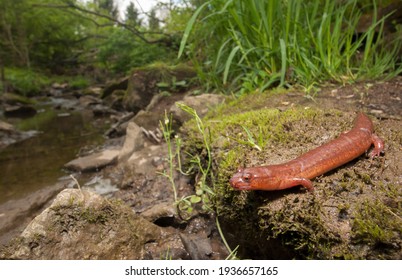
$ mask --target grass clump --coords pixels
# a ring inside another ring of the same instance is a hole
[[[40,94],[43,89],[51,84],[51,80],[45,75],[39,72],[37,72],[31,69],[13,68],[7,68],[5,71],[5,75],[7,83],[7,86],[12,88],[16,92],[22,95],[27,96],[32,96]]]
[[[318,0],[302,1],[292,0],[288,1],[276,0],[232,0],[228,1],[210,0],[201,5],[189,21],[182,40],[179,56],[186,52],[193,58],[194,64],[198,68],[200,78],[210,86],[229,91],[233,89],[248,92],[257,89],[262,92],[267,88],[276,85],[282,86],[295,83],[301,84],[306,90],[310,90],[322,81],[327,80],[345,83],[363,79],[398,75],[402,70],[402,65],[396,63],[402,42],[400,35],[390,43],[384,44],[384,18],[378,18],[375,0],[373,3],[373,20],[371,26],[357,38],[356,35],[357,26],[362,13],[357,0],[340,1]]]
[[[6,68],[5,73],[6,87],[8,91],[11,91],[23,96],[34,96],[42,94],[45,89],[55,82],[60,83],[68,83],[69,87],[73,89],[82,89],[87,87],[91,84],[91,80],[86,77],[81,75],[75,76],[64,76],[48,75],[44,73],[32,69],[24,68]],[[1,86],[4,88],[4,85]]]
[[[87,87],[90,86],[91,82],[89,79],[83,76],[72,76],[74,77],[69,77],[67,80],[70,87],[74,89],[82,89]]]

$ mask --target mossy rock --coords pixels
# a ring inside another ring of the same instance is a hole
[[[20,237],[16,238],[6,247],[0,251],[0,259],[122,259],[145,259],[145,244],[160,237],[161,233],[160,229],[152,223],[133,213],[131,208],[117,201],[110,201],[94,193],[72,189],[66,189],[57,195],[53,203],[32,221],[23,232]]]
[[[37,103],[36,101],[28,97],[27,97],[13,93],[5,93],[0,95],[0,101],[1,101],[7,104],[13,105],[20,104],[29,105],[33,105]]]
[[[231,188],[229,180],[239,166],[256,166],[283,163],[300,155],[335,138],[352,127],[355,113],[295,106],[284,110],[272,109],[266,104],[276,104],[272,100],[278,94],[270,93],[240,98],[222,106],[202,120],[210,139],[213,158],[213,175],[208,183],[214,188],[213,202],[225,235],[233,248],[239,245],[239,256],[243,258],[264,259],[371,259],[398,259],[402,257],[401,191],[399,177],[402,171],[402,166],[398,164],[392,168],[386,168],[386,164],[392,164],[402,157],[402,151],[398,148],[402,142],[401,122],[393,120],[373,120],[378,135],[383,138],[387,146],[385,154],[378,158],[370,159],[365,155],[313,180],[315,190],[313,194],[300,187],[279,191],[238,191]],[[202,139],[192,120],[184,126],[185,151],[205,160],[206,154]]]
[[[172,66],[161,63],[157,63],[134,69],[128,81],[127,93],[123,101],[124,107],[131,111],[137,112],[146,108],[151,101],[154,95],[163,92],[166,94],[173,94],[184,91],[186,89],[191,85],[193,77],[195,79],[196,74],[193,68],[183,64]]]

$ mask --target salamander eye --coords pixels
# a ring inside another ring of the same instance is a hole
[[[242,176],[243,181],[248,183],[249,181],[250,183],[251,178],[251,174],[250,173],[247,173],[243,174],[243,178]]]

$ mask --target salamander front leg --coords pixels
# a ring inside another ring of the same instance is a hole
[[[376,156],[380,156],[380,154],[384,149],[384,142],[381,138],[374,134],[373,133],[371,137],[374,147],[373,151],[370,154],[370,155],[372,158]]]
[[[313,192],[314,190],[313,184],[312,183],[309,179],[305,178],[287,178],[289,179],[284,179],[281,183],[279,187],[279,189],[285,189],[300,185],[301,185],[307,189],[308,191]]]

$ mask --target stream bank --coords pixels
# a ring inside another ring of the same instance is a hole
[[[207,94],[192,96],[185,92],[174,94],[156,94],[145,107],[126,120],[122,117],[114,123],[108,133],[113,136],[113,148],[118,150],[117,158],[101,169],[85,173],[73,173],[81,188],[80,192],[74,179],[69,179],[69,188],[60,193],[49,207],[32,221],[22,234],[1,250],[1,258],[31,259],[223,259],[229,256],[217,229],[215,216],[198,210],[185,219],[177,213],[171,181],[160,173],[169,170],[167,146],[162,140],[159,121],[164,121],[164,112],[178,112],[174,105],[179,99],[207,116],[204,123],[218,124],[236,114],[257,114],[262,109],[284,117],[292,111],[301,112],[313,110],[320,121],[305,117],[287,121],[285,135],[297,135],[283,142],[272,142],[272,147],[260,153],[246,147],[230,148],[222,143],[229,140],[219,137],[214,152],[220,185],[218,193],[219,219],[225,236],[233,249],[239,245],[238,257],[259,259],[298,258],[320,258],[324,259],[345,258],[386,258],[397,259],[401,257],[401,222],[391,214],[388,220],[393,224],[377,224],[386,239],[372,239],[371,231],[352,231],[354,222],[360,217],[361,225],[371,225],[370,213],[356,206],[353,197],[364,198],[378,206],[374,213],[389,210],[400,218],[401,204],[400,128],[401,124],[401,76],[390,81],[366,83],[344,86],[329,85],[312,99],[296,90],[259,94],[234,100]],[[292,156],[332,138],[349,128],[356,110],[364,110],[373,118],[379,135],[387,142],[386,155],[372,163],[363,157],[328,174],[314,180],[319,195],[326,198],[325,206],[320,199],[297,188],[278,192],[238,192],[229,188],[228,179],[239,164],[259,164]],[[194,194],[198,176],[186,176],[175,173],[178,198]],[[176,113],[173,117],[177,133],[185,120]],[[199,148],[198,139],[183,138],[190,141],[186,149]],[[229,130],[230,139],[245,136],[241,131]],[[91,153],[83,153],[81,158],[109,150],[104,146]],[[324,228],[329,240],[322,240],[324,235],[308,235]],[[247,118],[253,123],[248,128],[252,131],[259,126],[258,119]],[[85,244],[85,250],[72,250],[70,244]],[[120,92],[110,100],[115,104],[122,104],[119,100]],[[97,187],[84,186],[88,181],[99,187],[97,195],[93,191]],[[239,148],[239,154],[229,157],[226,153]],[[378,199],[367,195],[366,188],[377,195]],[[317,213],[321,215],[319,220],[311,219]],[[131,248],[135,253],[127,253],[124,248]],[[137,81],[137,89],[146,88]],[[201,146],[200,155],[206,155]],[[224,128],[219,131],[226,137]],[[342,233],[336,232],[337,224]],[[384,187],[389,191],[381,192]],[[300,209],[312,209],[305,212]],[[290,222],[282,226],[281,222]]]

